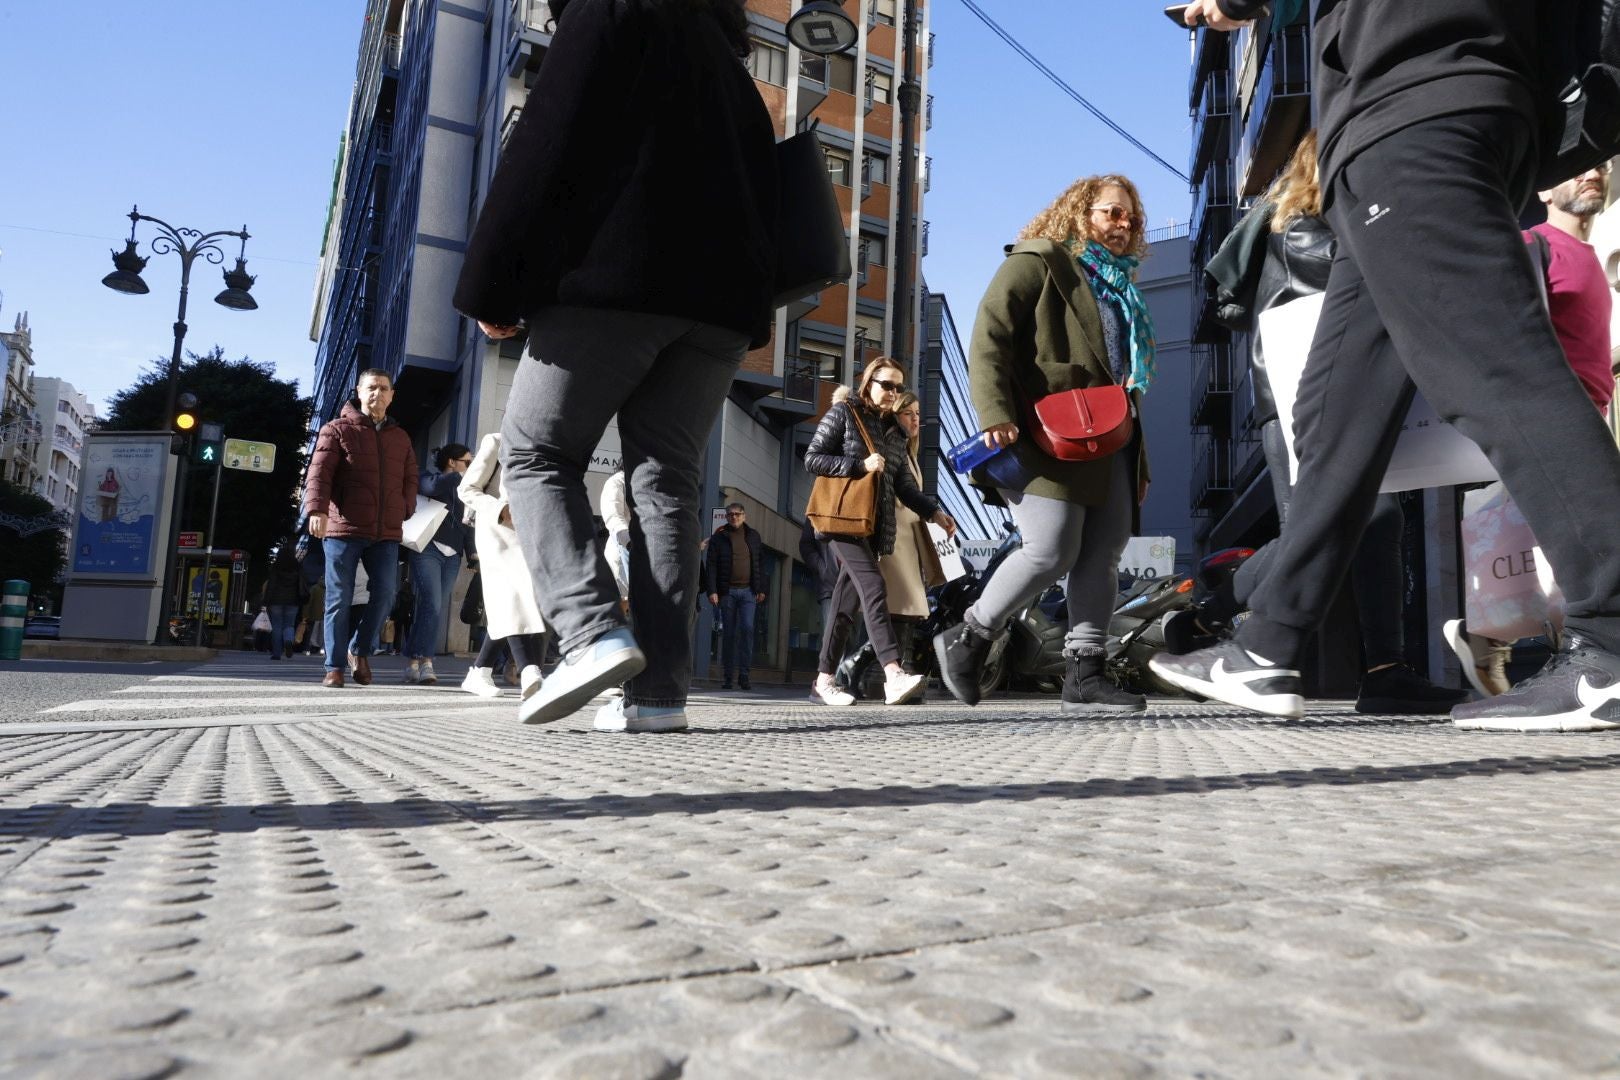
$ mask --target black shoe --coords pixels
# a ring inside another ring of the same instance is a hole
[[[1430,715],[1446,713],[1469,697],[1468,692],[1438,686],[1407,665],[1399,663],[1364,675],[1354,707],[1356,712],[1367,714]]]
[[[1100,656],[1066,657],[1066,669],[1061,696],[1061,712],[1066,715],[1112,713],[1110,714],[1141,713],[1146,711],[1146,700],[1144,696],[1127,692],[1116,685],[1104,675],[1104,657]]]
[[[981,677],[992,641],[972,629],[964,622],[942,632],[934,638],[933,644],[942,682],[956,699],[966,705],[977,705],[981,699]]]
[[[1620,655],[1604,650],[1576,631],[1566,630],[1562,646],[1538,673],[1499,696],[1456,706],[1450,713],[1458,728],[1477,730],[1521,731],[1590,731],[1620,728]]]
[[[1305,715],[1299,671],[1256,661],[1233,640],[1183,656],[1156,655],[1148,662],[1152,671],[1174,686],[1214,701],[1286,719],[1297,719]]]
[[[737,684],[739,689],[745,691],[752,691],[751,680],[747,675],[738,676]]]
[[[722,681],[721,690],[728,691],[733,689],[733,680],[728,676]]]

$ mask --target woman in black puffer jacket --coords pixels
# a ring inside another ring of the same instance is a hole
[[[874,533],[864,538],[817,534],[817,538],[828,540],[839,571],[831,602],[831,618],[824,630],[817,677],[809,698],[818,704],[853,705],[854,697],[834,687],[833,676],[857,612],[863,611],[869,638],[886,671],[885,701],[895,705],[915,698],[926,686],[926,676],[907,674],[900,664],[900,652],[888,610],[878,557],[893,551],[896,527],[895,502],[897,498],[920,516],[954,533],[955,521],[917,487],[909,465],[906,438],[893,416],[892,406],[904,388],[904,373],[893,358],[877,357],[864,370],[851,397],[836,400],[818,426],[804,457],[807,470],[819,476],[853,477],[876,471],[880,477]]]

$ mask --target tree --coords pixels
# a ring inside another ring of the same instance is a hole
[[[67,521],[66,515],[57,512],[48,500],[8,481],[0,480],[0,580],[21,579],[29,582],[32,594],[38,596],[51,592],[66,568],[63,527]]]
[[[271,547],[292,534],[298,514],[298,487],[307,459],[312,400],[299,396],[297,382],[277,380],[271,365],[246,359],[228,360],[218,346],[205,355],[190,353],[179,374],[178,389],[196,395],[200,420],[221,423],[226,438],[272,443],[277,447],[273,473],[259,473],[227,469],[222,472],[215,535],[204,538],[212,547],[242,549],[251,555],[246,596],[254,596],[264,576]],[[167,360],[161,359],[130,387],[114,395],[102,430],[169,430],[173,418],[165,416]],[[213,468],[190,466],[181,529],[206,530],[214,484]]]

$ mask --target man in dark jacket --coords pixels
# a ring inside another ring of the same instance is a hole
[[[1538,146],[1538,137],[1555,115],[1557,94],[1542,83],[1541,49],[1556,6],[1508,0],[1321,0],[1313,27],[1324,213],[1338,241],[1318,329],[1299,391],[1295,417],[1311,430],[1279,552],[1235,641],[1183,657],[1160,657],[1151,664],[1166,680],[1210,698],[1286,718],[1303,714],[1297,665],[1302,646],[1337,592],[1367,520],[1416,383],[1431,405],[1483,449],[1536,533],[1566,598],[1566,631],[1558,655],[1543,672],[1500,697],[1456,706],[1451,713],[1459,727],[1505,730],[1591,730],[1620,727],[1620,470],[1620,452],[1567,364],[1542,300],[1517,219],[1553,146]],[[1196,0],[1186,17],[1224,31],[1259,12],[1261,0]]]
[[[732,689],[734,674],[740,689],[751,690],[750,674],[755,607],[766,600],[766,586],[760,534],[746,523],[746,509],[741,503],[732,503],[726,508],[727,524],[716,530],[707,546],[706,579],[709,602],[720,609],[724,681],[721,689]]]
[[[394,394],[391,378],[385,370],[369,369],[360,373],[355,396],[345,405],[340,417],[321,427],[307,473],[304,503],[309,535],[322,541],[325,559],[325,687],[343,687],[345,666],[351,666],[356,683],[367,686],[373,678],[368,658],[376,652],[381,626],[391,609],[396,589],[402,522],[414,511],[418,479],[410,436],[386,413]],[[364,562],[370,597],[363,620],[351,639],[348,613],[353,599],[356,565]]]
[[[511,337],[526,320],[529,344],[512,386],[503,428],[502,464],[514,523],[565,660],[519,708],[524,723],[544,723],[566,716],[603,690],[629,679],[624,697],[597,712],[600,730],[682,730],[691,669],[689,614],[698,595],[699,459],[744,352],[769,340],[776,250],[777,174],[772,120],[742,60],[751,48],[742,0],[553,0],[555,35],[531,93],[542,106],[525,110],[506,148],[468,246],[453,303],[494,339]],[[600,552],[584,477],[593,450],[616,414],[633,521],[629,576],[636,633],[630,633],[612,574]]]

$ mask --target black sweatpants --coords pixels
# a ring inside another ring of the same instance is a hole
[[[1566,599],[1566,625],[1616,653],[1620,645],[1620,452],[1568,364],[1546,314],[1516,213],[1533,180],[1529,119],[1502,110],[1431,119],[1386,137],[1348,161],[1332,184],[1326,216],[1339,242],[1317,331],[1299,389],[1295,415],[1304,457],[1279,552],[1251,605],[1255,614],[1236,635],[1243,647],[1276,663],[1296,665],[1305,637],[1318,626],[1352,562],[1416,384],[1438,413],[1481,446],[1538,537]]]
[[[863,613],[868,636],[880,661],[885,665],[899,662],[900,652],[886,601],[886,589],[876,556],[867,540],[858,541],[835,539],[829,545],[840,569],[831,600],[831,618],[824,629],[818,671],[828,674],[835,672],[844,652],[844,646],[857,613]]]

